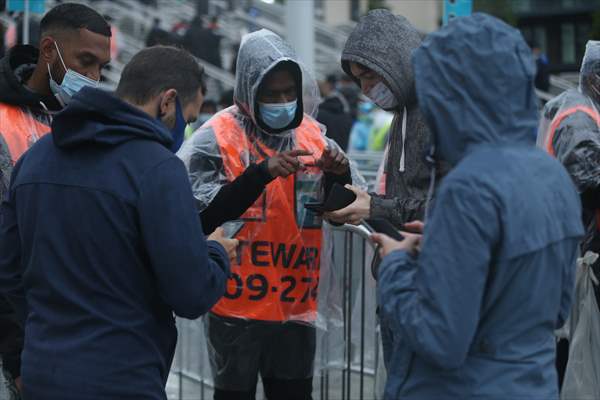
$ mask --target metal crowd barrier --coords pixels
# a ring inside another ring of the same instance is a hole
[[[317,348],[313,386],[313,398],[323,400],[370,400],[377,399],[384,383],[383,366],[376,314],[376,301],[375,282],[371,274],[371,264],[374,253],[373,246],[368,239],[369,233],[364,227],[347,225],[339,227],[327,226],[333,231],[331,276],[340,280],[337,285],[332,285],[331,292],[326,296],[336,298],[334,303],[338,305],[339,317],[326,322],[326,330],[321,323],[317,333]],[[213,387],[202,320],[193,321],[178,319],[179,339],[168,386],[169,400],[197,400],[212,399]],[[257,388],[257,399],[263,398],[261,383]],[[342,293],[336,293],[334,286]]]

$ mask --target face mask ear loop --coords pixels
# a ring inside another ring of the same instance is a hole
[[[59,58],[65,70],[66,73],[68,70],[64,61],[61,54],[60,49],[59,49],[56,41],[54,41],[54,44],[57,50]]]

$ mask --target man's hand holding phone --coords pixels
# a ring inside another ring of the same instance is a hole
[[[394,251],[399,250],[406,251],[413,256],[419,253],[420,249],[424,224],[420,221],[414,221],[404,225],[404,229],[415,233],[403,231],[400,233],[403,237],[402,241],[395,240],[382,233],[374,233],[370,236],[374,243],[378,244],[379,248],[379,253],[382,258]]]
[[[228,255],[231,262],[235,260],[237,256],[237,248],[239,245],[239,241],[236,239],[230,239],[225,237],[223,228],[219,226],[212,234],[208,236],[207,240],[211,241],[215,241],[222,245],[226,251]]]

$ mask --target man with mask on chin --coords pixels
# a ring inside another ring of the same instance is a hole
[[[206,317],[210,358],[215,384],[215,399],[254,399],[259,374],[268,399],[311,399],[315,347],[315,327],[322,235],[322,219],[304,207],[309,202],[325,198],[334,183],[349,184],[352,179],[348,160],[336,144],[323,135],[322,128],[315,119],[319,98],[318,86],[297,60],[294,50],[276,34],[265,29],[245,36],[238,54],[234,105],[218,113],[201,127],[184,145],[179,154],[186,164],[204,228],[209,232],[227,221],[236,220],[231,233],[240,241],[239,256],[234,263],[225,295]]]
[[[203,101],[203,71],[193,57],[185,51],[171,47],[151,47],[135,55],[125,68],[115,96],[98,89],[86,87],[72,97],[68,107],[53,118],[51,134],[42,138],[24,154],[14,168],[8,195],[0,210],[0,290],[9,299],[25,329],[25,346],[21,357],[24,398],[56,400],[113,399],[145,399],[166,400],[165,387],[174,353],[177,337],[173,313],[184,318],[196,318],[209,310],[223,295],[229,270],[229,260],[235,256],[236,240],[224,239],[218,231],[206,241],[198,218],[185,167],[174,153],[182,143],[185,126],[197,116]]]
[[[102,16],[89,7],[79,4],[68,3],[60,5],[50,10],[41,21],[41,37],[39,49],[28,45],[14,46],[0,62],[0,198],[4,198],[8,186],[13,165],[34,142],[50,131],[51,116],[63,107],[74,93],[84,86],[97,86],[102,67],[110,61],[110,28]],[[14,399],[18,398],[20,359],[23,335],[15,320],[15,316],[6,300],[0,297],[0,353],[2,358],[3,370]]]
[[[421,38],[418,32],[405,17],[395,15],[386,10],[373,10],[361,19],[350,35],[342,53],[342,68],[360,87],[363,93],[381,108],[394,113],[394,119],[390,131],[382,180],[377,186],[385,188],[385,194],[381,196],[353,188],[358,199],[348,207],[325,215],[328,219],[341,223],[359,224],[362,220],[370,218],[386,218],[399,228],[407,222],[423,219],[428,189],[430,185],[430,168],[425,159],[430,150],[429,131],[419,109],[415,93],[414,71],[411,62],[411,54],[421,44]]]

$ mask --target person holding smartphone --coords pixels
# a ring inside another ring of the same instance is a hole
[[[475,14],[456,19],[437,32],[430,35],[414,53],[413,66],[416,73],[416,94],[422,111],[431,129],[437,157],[449,163],[452,168],[441,184],[422,236],[403,232],[404,240],[399,242],[381,234],[372,235],[384,258],[379,270],[378,299],[381,319],[392,329],[393,345],[387,356],[389,361],[384,399],[473,399],[477,398],[558,399],[558,381],[554,366],[556,342],[554,333],[567,319],[572,301],[578,244],[583,234],[579,196],[567,172],[560,163],[535,146],[538,101],[533,83],[535,71],[531,53],[518,30],[489,15]],[[416,223],[406,228],[421,230],[423,225]]]
[[[320,215],[307,209],[305,205],[325,199],[335,183],[347,184],[352,182],[350,164],[343,151],[324,135],[322,127],[315,119],[319,97],[317,83],[302,66],[290,45],[267,29],[245,35],[238,54],[234,105],[218,113],[193,134],[178,154],[186,164],[202,222],[208,233],[225,222],[240,219],[243,223],[234,234],[240,245],[224,298],[214,307],[206,318],[209,354],[215,385],[214,399],[254,398],[259,374],[268,399],[311,399],[316,339],[315,332],[323,224]]]

